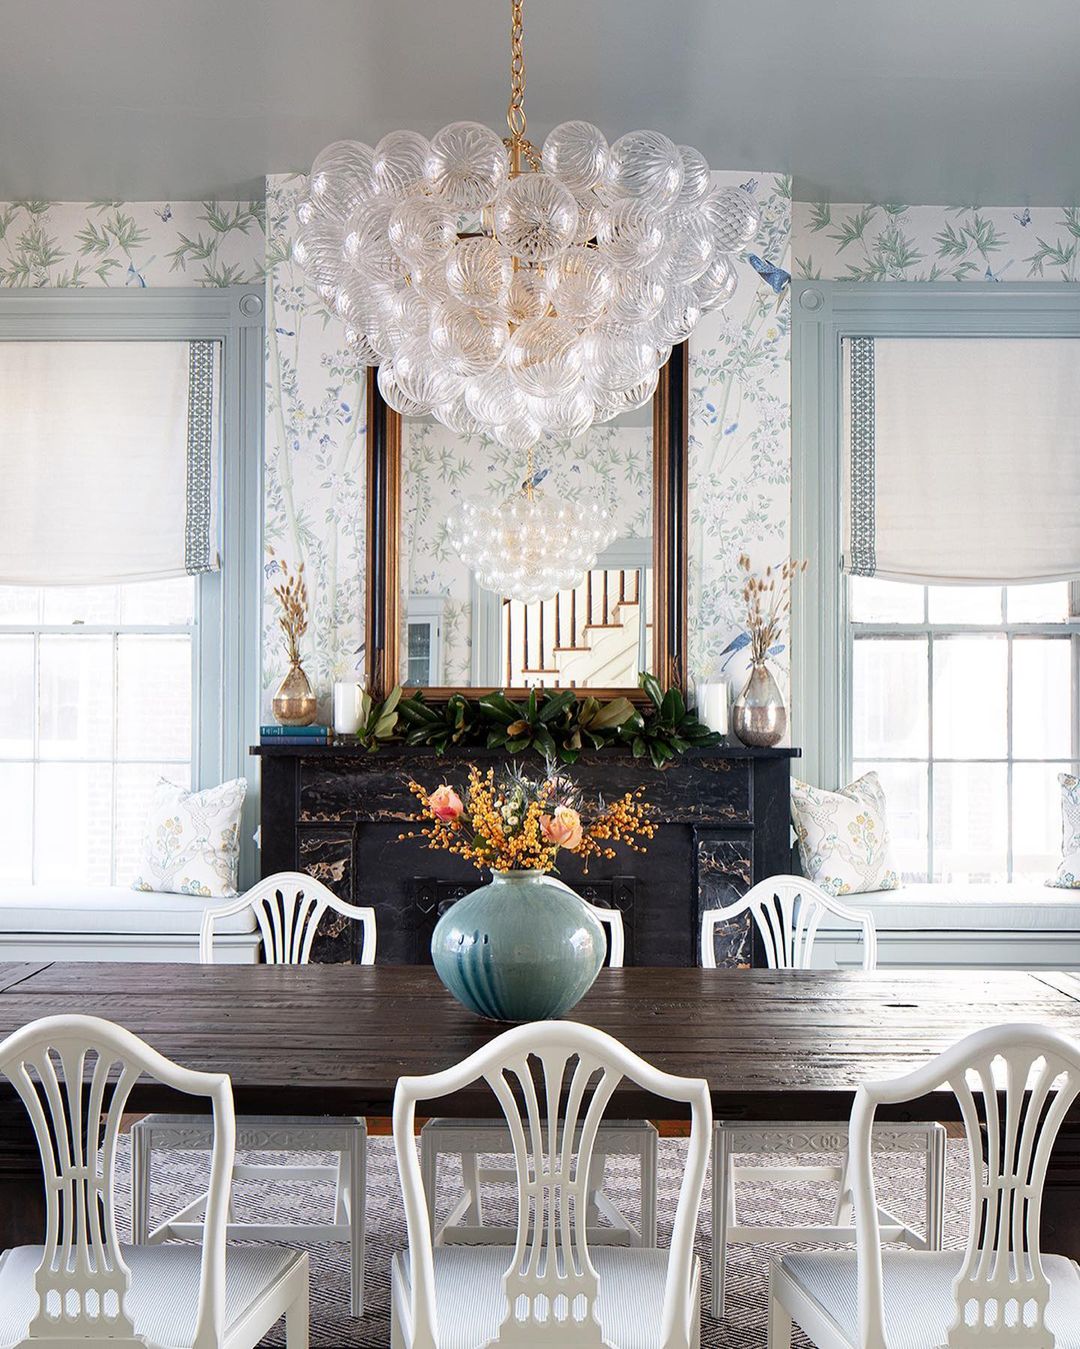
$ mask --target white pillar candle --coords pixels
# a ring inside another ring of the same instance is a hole
[[[697,711],[700,720],[712,731],[727,736],[729,729],[729,693],[727,681],[699,683],[696,688]]]
[[[336,734],[349,735],[356,734],[360,728],[360,719],[362,685],[353,681],[334,682],[333,689],[333,727]]]

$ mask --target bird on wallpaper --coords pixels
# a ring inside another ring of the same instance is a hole
[[[996,282],[1000,283],[1004,274],[1013,263],[1015,259],[1011,259],[995,273],[988,263],[984,277],[987,282]]]
[[[745,192],[752,194],[756,192],[758,185],[758,180],[755,178],[751,178],[740,185],[740,189]]]
[[[747,255],[747,260],[753,268],[767,283],[777,295],[781,295],[791,280],[791,274],[782,268],[752,253]]]
[[[166,203],[163,208],[154,208],[154,213],[160,218],[163,223],[167,223],[172,217],[173,214],[170,203]]]
[[[143,274],[135,266],[134,261],[129,261],[125,285],[146,288],[147,283]],[[154,259],[152,258],[147,261],[151,263]]]
[[[1023,227],[1030,225],[1032,218],[1031,213],[1029,208],[1026,207],[1021,214],[1014,213],[1014,219]]]
[[[545,467],[536,470],[532,475],[531,479],[523,480],[521,487],[523,491],[530,487],[534,488],[538,487],[549,474],[551,468]]]
[[[738,653],[744,650],[750,643],[750,633],[743,631],[736,635],[721,652],[718,659],[720,660],[719,672],[722,674],[726,672],[727,667]],[[766,652],[769,656],[774,658],[783,652],[785,648],[783,643],[777,643]]]

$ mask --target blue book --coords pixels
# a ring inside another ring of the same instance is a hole
[[[331,728],[326,725],[317,724],[305,726],[289,726],[275,724],[261,726],[260,731],[262,739],[293,738],[304,738],[327,739],[331,734]]]

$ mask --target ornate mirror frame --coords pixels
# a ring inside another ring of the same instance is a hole
[[[654,457],[653,490],[653,672],[664,688],[675,686],[685,693],[687,601],[688,355],[687,343],[678,345],[662,370],[653,403]],[[366,686],[377,696],[385,696],[400,680],[400,551],[402,476],[401,417],[384,402],[371,368],[367,384],[366,485]],[[477,698],[492,688],[439,686],[421,690],[430,702],[444,701],[455,693]],[[637,688],[580,689],[580,695],[602,698],[624,696],[638,702],[647,696]],[[527,689],[505,689],[511,697],[529,693]]]

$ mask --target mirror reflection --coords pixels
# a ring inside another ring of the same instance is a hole
[[[546,439],[531,449],[510,450],[477,435],[458,435],[427,416],[401,418],[401,524],[399,570],[401,586],[400,683],[425,687],[540,687],[594,689],[636,686],[638,671],[652,669],[654,435],[651,405],[597,426],[573,441]],[[525,584],[519,555],[541,566],[539,585]]]

